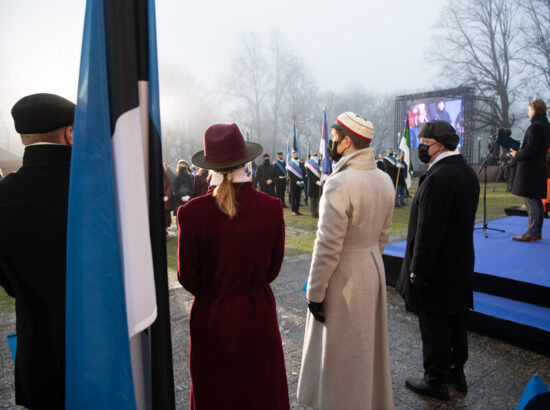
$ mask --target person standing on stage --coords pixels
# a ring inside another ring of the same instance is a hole
[[[286,208],[285,199],[286,190],[287,184],[287,180],[286,163],[283,158],[283,153],[278,151],[276,160],[273,164],[275,167],[275,196],[280,199],[284,208]]]
[[[23,97],[12,108],[15,129],[20,135],[25,148],[22,167],[16,172],[8,174],[0,183],[0,284],[10,296],[15,298],[17,342],[17,352],[15,360],[15,402],[30,409],[63,409],[65,405],[65,333],[66,245],[69,183],[75,104],[57,95],[41,93]]]
[[[217,124],[208,128],[204,135],[204,149],[193,155],[192,162],[199,167],[214,170],[211,182],[217,184],[215,188],[211,186],[207,195],[195,198],[178,210],[179,239],[178,250],[178,281],[195,297],[190,314],[191,409],[222,409],[233,410],[248,409],[285,410],[290,409],[284,359],[274,296],[269,284],[278,276],[284,256],[285,228],[281,201],[254,189],[244,170],[245,164],[261,153],[262,145],[245,141],[236,124]]]
[[[320,188],[322,184],[320,181],[321,176],[321,172],[319,160],[317,151],[313,151],[309,160],[305,165],[307,178],[307,194],[309,197],[309,201],[310,209],[312,217],[317,218],[319,217],[319,213],[318,208],[319,208]]]
[[[258,182],[259,186],[261,192],[264,192],[272,196],[275,196],[275,188],[276,172],[275,167],[270,162],[270,158],[268,154],[264,154],[262,163],[257,167],[256,174],[256,178]]]
[[[332,138],[328,144],[330,157],[337,162],[332,173],[326,180],[320,202],[320,216],[308,280],[307,293],[309,311],[307,315],[301,368],[298,385],[298,398],[303,404],[316,410],[351,409],[392,409],[393,405],[389,350],[385,276],[382,252],[389,239],[394,203],[394,191],[389,176],[377,169],[375,162],[375,150],[369,147],[374,131],[372,123],[358,114],[347,112],[340,115],[332,127]]]
[[[304,178],[305,170],[301,165],[299,161],[299,153],[296,151],[292,151],[292,156],[290,161],[287,165],[287,169],[290,181],[289,187],[290,193],[291,210],[293,215],[302,215],[299,211],[301,196],[301,192],[304,186]]]
[[[545,156],[550,143],[550,125],[547,118],[547,107],[543,100],[537,99],[529,102],[529,116],[531,124],[525,133],[520,149],[516,151],[510,148],[511,155],[515,158],[516,166],[515,175],[511,192],[516,195],[524,197],[529,218],[529,223],[526,232],[518,236],[512,236],[513,241],[533,242],[542,239],[542,229],[544,218],[544,208],[541,200],[547,196],[547,186],[545,166]]]
[[[452,382],[460,392],[467,392],[467,384],[464,372],[464,365],[468,357],[467,335],[465,322],[467,311],[473,307],[472,279],[474,266],[473,228],[479,199],[479,183],[476,175],[456,149],[459,139],[453,127],[447,121],[433,120],[422,124],[419,134],[420,142],[418,149],[419,160],[430,165],[427,171],[420,179],[418,190],[412,201],[408,229],[406,253],[395,289],[403,296],[407,309],[417,312],[423,346],[424,378],[407,378],[406,386],[417,393],[431,396],[441,400],[449,400],[448,382]]]

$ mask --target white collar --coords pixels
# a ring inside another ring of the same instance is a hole
[[[429,166],[428,169],[429,169],[435,164],[441,160],[448,157],[456,155],[459,155],[460,153],[457,148],[453,151],[445,151],[437,156],[434,160]]]
[[[38,142],[36,143],[28,144],[25,146],[45,145],[64,145],[62,144],[47,142]]]

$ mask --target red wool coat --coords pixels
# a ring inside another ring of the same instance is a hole
[[[278,275],[284,255],[284,223],[281,201],[254,190],[251,183],[232,184],[237,191],[238,213],[232,220],[220,211],[210,193],[192,200],[178,210],[179,241],[178,254],[178,278],[183,287],[195,296],[190,317],[190,331],[191,409],[229,409],[289,409],[289,402],[284,359],[273,294],[269,285]]]

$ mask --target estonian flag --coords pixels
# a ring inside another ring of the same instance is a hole
[[[166,260],[159,103],[154,0],[87,0],[77,104],[75,117],[69,201],[67,261],[66,384],[66,409],[110,408],[123,409],[147,408],[174,409],[173,379]]]
[[[550,408],[550,392],[540,377],[536,373],[528,383],[516,408],[516,410],[541,410]]]

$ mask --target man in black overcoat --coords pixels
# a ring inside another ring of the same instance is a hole
[[[313,151],[309,160],[305,163],[306,174],[307,194],[309,197],[310,212],[311,210],[312,217],[317,218],[319,217],[319,211],[320,187],[322,185],[320,181],[321,173],[322,172],[319,160],[317,151]]]
[[[408,378],[405,385],[416,392],[445,400],[449,398],[447,383],[452,381],[460,392],[466,392],[467,388],[463,368],[468,356],[465,320],[467,311],[473,307],[472,279],[474,263],[473,228],[479,197],[479,183],[476,175],[456,149],[459,139],[454,129],[449,123],[437,119],[423,124],[420,131],[419,160],[429,164],[428,172],[420,178],[418,191],[413,198],[408,228],[406,253],[396,288],[404,298],[407,308],[416,312],[418,316],[423,345],[424,378],[420,379]]]
[[[16,103],[12,110],[16,131],[20,134],[25,148],[22,167],[16,172],[6,176],[0,183],[0,284],[10,296],[15,298],[17,344],[15,367],[15,402],[30,409],[64,409],[65,373],[65,296],[66,240],[69,179],[73,130],[74,104],[64,98],[50,94],[35,94],[23,98]]]
[[[284,161],[282,152],[277,152],[277,159],[272,163],[275,168],[275,178],[274,182],[275,188],[275,196],[280,199],[284,208],[286,208],[285,199],[285,195],[287,186],[287,182],[286,161]]]
[[[511,155],[515,158],[516,168],[511,192],[516,195],[525,197],[525,201],[529,218],[529,222],[527,230],[524,234],[512,237],[515,241],[532,242],[542,239],[542,229],[544,218],[544,209],[541,199],[547,196],[547,186],[545,164],[545,157],[550,141],[550,125],[547,118],[547,107],[543,100],[537,99],[530,102],[529,107],[529,116],[532,123],[526,131],[521,145],[518,151],[510,149]]]
[[[299,211],[301,196],[302,189],[304,188],[305,170],[304,166],[300,164],[299,155],[298,151],[293,151],[291,159],[287,165],[287,169],[289,177],[289,194],[292,213],[294,215],[302,215]]]
[[[262,160],[262,164],[259,165],[256,172],[256,178],[258,182],[260,191],[264,192],[272,196],[275,196],[275,183],[276,175],[275,166],[270,163],[270,158],[268,154],[264,154]]]

